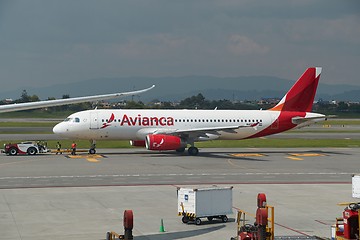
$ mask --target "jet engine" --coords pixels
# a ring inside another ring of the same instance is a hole
[[[150,150],[156,150],[160,151],[165,150],[176,150],[182,148],[184,148],[188,145],[182,139],[177,136],[167,135],[163,135],[159,134],[159,135],[150,134],[146,136],[145,144],[147,149]]]
[[[145,140],[130,140],[130,145],[136,147],[143,147],[147,146],[145,144]]]

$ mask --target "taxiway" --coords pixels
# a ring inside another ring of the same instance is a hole
[[[80,154],[73,157],[66,155],[8,156],[0,155],[0,239],[103,239],[107,230],[122,231],[122,214],[125,209],[134,210],[135,224],[134,235],[136,239],[228,239],[235,234],[235,209],[242,209],[255,214],[257,192],[267,193],[269,204],[275,206],[275,235],[317,236],[330,237],[330,227],[341,214],[343,207],[336,206],[337,202],[355,201],[351,196],[351,176],[359,171],[360,148],[320,149],[202,149],[199,156],[178,155],[171,153],[156,153],[138,149],[98,149],[99,154],[94,156]],[[176,188],[183,186],[211,186],[211,185],[234,186],[233,193],[234,213],[227,224],[217,222],[200,226],[181,224],[181,218],[177,216],[177,205]],[[159,233],[160,219],[164,219],[166,233]],[[250,224],[252,220],[249,214]]]

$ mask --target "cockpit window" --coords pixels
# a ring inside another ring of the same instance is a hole
[[[76,117],[77,118],[67,118],[63,121],[66,122],[72,122],[79,123],[80,122],[80,118]]]

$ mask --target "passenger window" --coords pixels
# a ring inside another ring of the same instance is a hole
[[[80,119],[79,118],[75,118],[75,122],[78,122],[76,123],[80,122]]]

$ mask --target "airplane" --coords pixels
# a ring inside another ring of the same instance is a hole
[[[81,97],[69,98],[65,99],[47,100],[34,102],[20,103],[10,104],[4,105],[0,105],[0,113],[11,112],[17,111],[34,109],[41,108],[58,106],[72,104],[87,102],[98,101],[116,98],[122,97],[124,96],[135,95],[148,91],[156,86],[154,84],[150,87],[145,89],[127,92],[109,94],[97,95]]]
[[[72,114],[53,128],[53,132],[67,138],[88,140],[92,143],[89,150],[89,154],[95,154],[96,140],[130,140],[131,146],[145,147],[149,150],[159,151],[174,150],[178,152],[184,152],[188,146],[188,154],[195,156],[200,152],[195,146],[195,142],[219,139],[228,140],[237,140],[261,137],[282,132],[326,120],[327,116],[311,111],[322,68],[318,67],[312,67],[307,69],[280,101],[277,105],[267,110],[191,110],[185,109],[181,110],[125,109],[99,109],[82,111]]]

